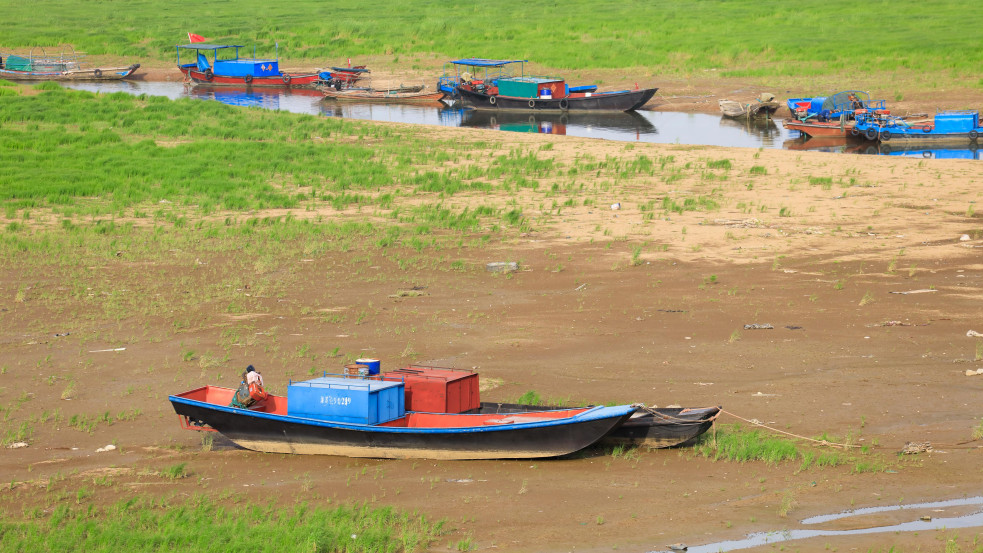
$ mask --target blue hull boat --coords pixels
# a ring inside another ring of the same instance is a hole
[[[960,111],[945,111],[937,113],[932,121],[909,121],[900,117],[873,113],[859,113],[855,129],[856,133],[871,141],[890,142],[896,141],[908,144],[968,144],[972,147],[977,145],[979,136],[983,133],[978,110],[964,110]]]

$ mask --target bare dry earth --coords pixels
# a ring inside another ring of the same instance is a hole
[[[27,282],[9,261],[0,270],[0,403],[17,406],[3,423],[4,431],[46,412],[61,411],[62,423],[36,424],[29,447],[4,451],[0,465],[8,516],[18,516],[23,505],[75,502],[74,490],[89,488],[100,503],[140,493],[183,496],[240,492],[254,500],[322,505],[353,501],[392,505],[448,519],[452,531],[433,548],[443,550],[472,535],[480,551],[649,551],[680,540],[694,546],[751,533],[797,527],[800,518],[848,508],[983,495],[980,441],[971,441],[972,429],[981,422],[983,377],[963,374],[981,367],[981,338],[966,336],[969,330],[983,331],[983,230],[978,210],[982,172],[979,163],[645,144],[631,145],[565,137],[508,135],[509,144],[537,149],[551,142],[553,157],[568,161],[578,154],[665,157],[699,168],[709,160],[730,159],[730,171],[703,170],[671,184],[645,179],[612,184],[599,204],[540,215],[539,199],[517,198],[537,230],[507,242],[451,254],[469,259],[469,271],[399,270],[383,257],[354,264],[344,253],[284,261],[272,270],[291,283],[283,296],[265,298],[263,311],[233,316],[215,306],[175,315],[195,322],[177,330],[173,319],[106,321],[98,309],[68,318],[31,300],[37,294],[57,293],[64,282]],[[342,354],[377,355],[387,369],[412,361],[478,369],[483,378],[502,382],[482,395],[487,400],[511,400],[528,390],[575,401],[723,406],[730,413],[803,436],[830,435],[873,447],[879,472],[854,474],[852,465],[798,471],[798,464],[712,462],[685,450],[656,450],[623,460],[599,451],[561,460],[454,462],[297,457],[246,452],[219,440],[211,451],[201,448],[201,434],[181,430],[165,396],[205,384],[233,385],[245,364],[257,365],[275,393],[313,370],[334,370],[344,359],[328,357],[337,346]],[[796,548],[941,550],[949,531],[809,540]],[[691,211],[647,220],[639,206],[666,197],[698,197],[716,189],[725,197],[718,211]],[[188,268],[163,259],[148,267],[123,255],[99,269],[114,274],[144,273],[147,279],[175,278]],[[90,434],[68,426],[70,415],[142,410],[135,420],[98,425]],[[489,135],[470,129],[418,128],[443,139],[480,140]],[[522,270],[508,277],[483,271],[486,261],[520,261]],[[901,459],[895,453],[907,442],[932,442],[935,451]],[[206,353],[221,357],[229,328],[241,331],[227,362],[211,363]],[[172,482],[156,472],[186,461],[192,477]],[[509,197],[454,197],[451,202],[509,202]],[[425,287],[420,297],[392,297],[412,286]],[[60,399],[70,378],[78,382],[73,398]],[[224,260],[203,258],[219,275]],[[640,265],[630,264],[633,248],[641,246]],[[774,325],[771,330],[744,330],[754,323]],[[808,177],[831,178],[831,185],[812,184]],[[884,523],[889,514],[857,524]],[[958,533],[970,541],[979,528]],[[119,450],[95,453],[112,442]],[[317,360],[291,354],[304,350]]]

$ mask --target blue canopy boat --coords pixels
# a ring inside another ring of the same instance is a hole
[[[279,67],[278,54],[274,59],[256,58],[243,58],[238,54],[243,45],[219,45],[199,43],[176,46],[178,68],[185,74],[186,78],[194,83],[212,86],[242,86],[288,88],[295,87],[310,87],[321,78],[318,73],[291,74],[282,72]],[[193,62],[181,63],[181,50],[194,50]],[[220,59],[220,54],[228,56]]]
[[[206,386],[168,397],[186,429],[216,431],[242,447],[262,452],[335,455],[380,458],[475,459],[508,459],[553,457],[572,453],[596,443],[631,417],[637,410],[636,406],[588,407],[508,413],[411,412],[405,410],[404,381],[378,377],[343,377],[326,376],[308,381],[290,383],[286,397],[271,395],[247,409],[229,406],[236,390],[213,386]]]
[[[459,98],[466,104],[476,109],[534,111],[632,111],[641,107],[653,97],[658,89],[654,88],[603,92],[597,92],[597,86],[570,87],[562,78],[524,75],[524,65],[529,60],[496,60],[477,58],[467,58],[448,62],[444,75],[438,80],[438,88],[453,98]]]

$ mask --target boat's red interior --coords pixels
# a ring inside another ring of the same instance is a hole
[[[457,428],[481,426],[490,426],[548,421],[570,417],[588,410],[588,407],[569,410],[503,414],[464,415],[439,413],[408,413],[406,417],[383,423],[378,426],[423,428]]]
[[[378,425],[380,426],[422,428],[456,428],[540,422],[571,417],[590,409],[589,407],[563,410],[520,413],[467,415],[439,413],[409,413],[404,417]],[[209,385],[176,395],[177,397],[228,407],[236,390]],[[287,398],[270,394],[266,399],[251,406],[248,410],[287,416]]]
[[[229,406],[235,391],[235,390],[228,388],[209,385],[176,395],[178,397],[218,405]],[[287,415],[287,398],[282,396],[276,396],[271,394],[264,400],[256,403],[251,406],[249,410],[283,415]]]

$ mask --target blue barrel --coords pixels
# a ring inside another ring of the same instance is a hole
[[[369,375],[376,375],[380,373],[381,366],[381,362],[377,359],[367,358],[357,359],[356,363],[367,366]]]

